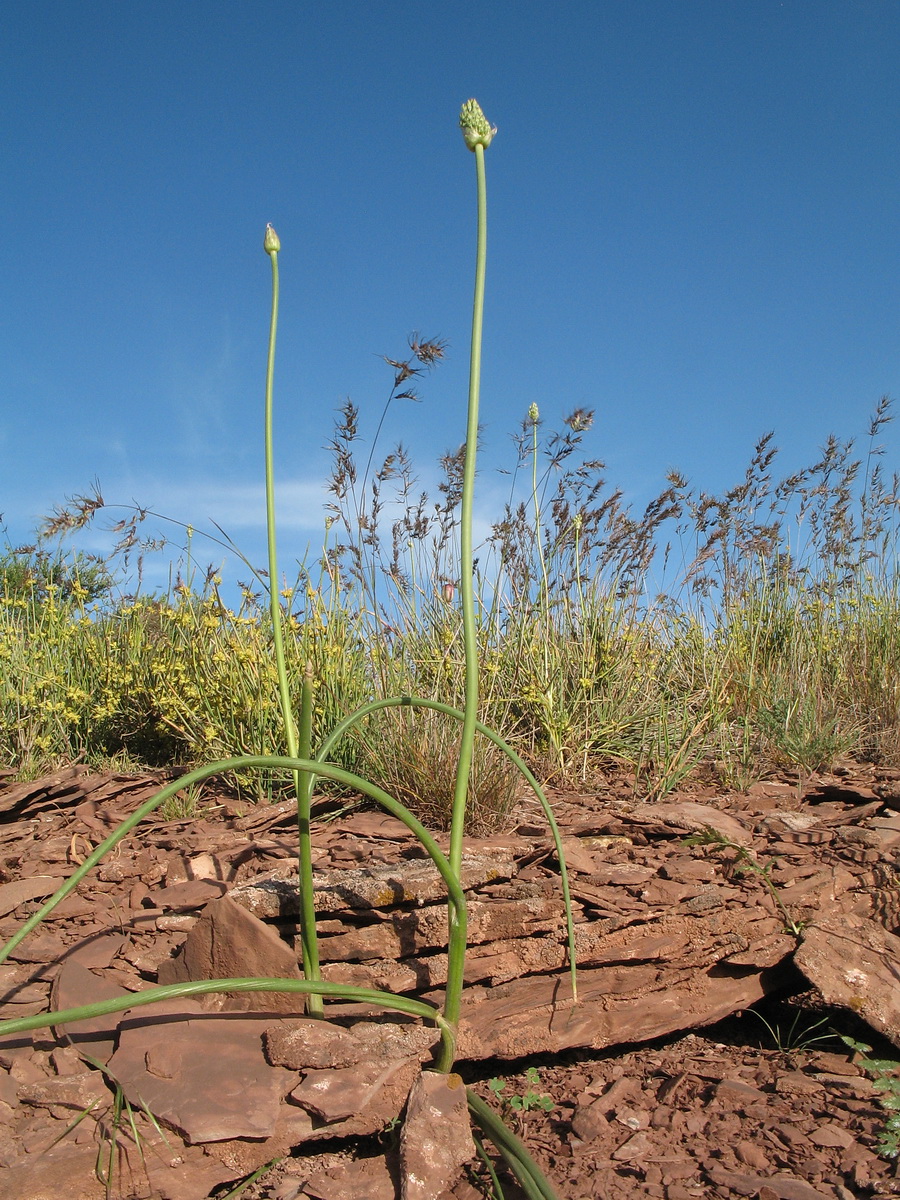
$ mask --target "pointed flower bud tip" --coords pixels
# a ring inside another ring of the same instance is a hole
[[[497,127],[491,127],[476,99],[470,99],[462,105],[459,121],[467,147],[473,152],[478,144],[487,149],[497,131]]]
[[[532,423],[537,423],[539,419],[539,409],[537,403],[532,403],[529,408],[528,415]]]
[[[266,253],[270,255],[279,252],[281,248],[280,239],[270,222],[266,227],[264,242],[264,248]]]

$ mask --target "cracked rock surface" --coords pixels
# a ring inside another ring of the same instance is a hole
[[[898,982],[900,772],[852,767],[811,781],[801,804],[790,780],[767,780],[738,795],[700,784],[652,805],[634,795],[632,779],[614,776],[590,793],[553,796],[571,872],[580,999],[572,1003],[556,859],[538,807],[523,799],[510,831],[468,843],[464,865],[470,941],[457,1070],[527,1143],[563,1200],[748,1196],[768,1200],[876,1200],[900,1192],[894,1164],[875,1152],[884,1120],[869,1078],[837,1039],[778,1049],[759,1017],[740,1015],[756,1004],[779,1036],[835,1026],[887,1054],[900,1045]],[[483,1192],[457,1090],[427,1070],[438,1038],[432,1027],[356,1005],[327,1003],[325,1022],[307,1018],[298,994],[254,991],[160,1003],[53,1029],[0,1036],[0,1196],[14,1200],[94,1200],[108,1194],[94,1173],[99,1149],[112,1166],[109,1195],[120,1200],[203,1200],[275,1159],[284,1160],[243,1193],[247,1200],[400,1200],[473,1200]],[[0,964],[0,1020],[54,1011],[179,980],[247,976],[299,978],[293,815],[290,805],[248,806],[223,791],[212,811],[178,822],[149,817]],[[323,976],[440,1002],[446,977],[446,907],[437,873],[399,822],[377,811],[356,810],[312,827]],[[76,766],[39,781],[0,784],[0,936],[9,937],[113,828],[159,787],[159,776],[96,775]],[[132,1112],[114,1131],[117,1088]]]

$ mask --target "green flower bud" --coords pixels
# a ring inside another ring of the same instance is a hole
[[[280,239],[270,222],[266,227],[264,242],[264,248],[266,253],[270,255],[279,252],[281,248]]]
[[[478,144],[487,149],[497,131],[497,127],[491,127],[476,99],[470,99],[462,105],[459,121],[467,147],[473,152]]]
[[[537,423],[539,419],[539,409],[537,404],[533,402],[530,406],[528,412],[529,419],[534,423]]]

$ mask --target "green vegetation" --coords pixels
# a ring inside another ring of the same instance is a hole
[[[735,873],[747,873],[756,875],[765,886],[784,919],[784,930],[798,938],[802,932],[802,925],[795,921],[785,906],[771,873],[777,863],[778,859],[772,859],[764,864],[757,859],[753,851],[739,844],[713,828],[706,826],[696,834],[684,839],[685,846],[712,846],[729,852]]]
[[[879,1154],[886,1158],[893,1159],[900,1156],[900,1063],[894,1059],[871,1059],[872,1046],[843,1035],[841,1040],[859,1056],[858,1062],[871,1078],[873,1087],[879,1094],[878,1101],[883,1111],[888,1114],[876,1144]]]
[[[544,780],[588,781],[610,763],[635,771],[639,789],[658,798],[695,771],[714,772],[724,786],[744,786],[776,767],[794,772],[801,788],[809,774],[846,755],[893,765],[900,762],[900,590],[895,567],[897,489],[879,474],[877,432],[892,414],[886,400],[877,409],[864,454],[831,438],[817,464],[778,481],[772,479],[773,450],[764,438],[742,483],[718,498],[690,491],[679,476],[637,517],[604,482],[601,464],[582,455],[592,414],[579,409],[555,432],[538,431],[538,416],[526,415],[511,472],[511,498],[478,552],[473,576],[479,719],[502,734]],[[9,553],[0,560],[0,762],[27,777],[72,760],[188,765],[284,745],[265,573],[242,585],[240,607],[226,608],[216,572],[177,578],[167,595],[119,596],[110,580],[152,548],[140,541],[141,513],[128,523],[120,549],[83,585],[83,555]],[[279,590],[288,693],[299,698],[308,664],[311,668],[313,746],[345,715],[375,697],[412,695],[464,706],[466,675],[457,539],[465,452],[445,456],[437,498],[417,493],[413,467],[399,447],[365,473],[357,459],[359,412],[344,409],[333,437],[332,497],[321,554]],[[376,712],[334,751],[339,764],[399,790],[429,823],[449,828],[459,728],[434,713]],[[472,827],[485,828],[509,811],[510,777],[502,757],[476,744]],[[443,343],[413,338],[407,360],[392,359],[392,400],[409,392],[412,378],[439,365]],[[50,537],[104,512],[96,497],[54,515]],[[252,797],[269,793],[270,783],[245,774],[238,779]]]
[[[770,1036],[774,1049],[789,1057],[810,1053],[818,1047],[836,1042],[840,1037],[832,1029],[827,1018],[812,1019],[810,1015],[798,1009],[794,1014],[789,1024],[783,1024],[776,1021],[770,1023],[761,1013],[751,1008],[748,1013],[762,1022]]]
[[[0,555],[0,578],[3,584],[3,595],[9,599],[29,599],[34,597],[44,601],[57,594],[64,602],[80,601],[88,603],[98,598],[108,596],[113,586],[113,580],[103,561],[93,556],[77,552],[67,556],[59,552],[53,554],[45,548],[34,545],[8,549]]]
[[[541,1084],[540,1075],[535,1067],[529,1067],[525,1072],[526,1088],[520,1093],[508,1094],[509,1085],[507,1081],[496,1076],[488,1081],[488,1087],[499,1102],[517,1114],[524,1114],[538,1107],[545,1112],[553,1111],[554,1106],[553,1101],[549,1094],[537,1090]]]

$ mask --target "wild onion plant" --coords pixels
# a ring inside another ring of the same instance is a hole
[[[118,999],[55,1013],[0,1023],[0,1035],[85,1019],[163,1000],[212,992],[277,991],[304,993],[310,1014],[321,1015],[323,996],[370,1003],[435,1022],[441,1038],[436,1070],[450,1073],[454,1064],[464,978],[467,921],[465,896],[461,884],[461,865],[475,735],[480,732],[501,748],[535,790],[547,814],[556,844],[566,905],[573,990],[575,985],[574,935],[561,839],[545,797],[533,774],[503,739],[478,721],[479,665],[473,574],[472,518],[477,442],[487,228],[484,153],[495,133],[474,99],[463,105],[459,121],[467,147],[475,154],[477,191],[477,238],[466,443],[461,498],[460,533],[460,592],[465,663],[464,710],[406,696],[371,701],[343,720],[313,758],[311,742],[313,686],[312,665],[302,675],[299,721],[295,724],[284,650],[284,616],[279,599],[275,520],[273,458],[273,383],[279,296],[278,256],[281,242],[270,224],[263,242],[272,268],[272,299],[265,393],[265,460],[271,633],[286,755],[243,755],[202,766],[162,788],[106,838],[51,898],[25,923],[0,951],[0,963],[141,820],[181,790],[198,786],[213,775],[229,771],[289,771],[293,777],[298,816],[302,956],[305,979],[298,981],[252,978],[206,980],[154,988]],[[319,971],[310,844],[310,800],[316,776],[333,780],[370,798],[409,827],[433,861],[448,891],[448,975],[442,1011],[420,1001],[375,990],[322,982]],[[378,709],[398,705],[436,709],[460,722],[461,728],[451,819],[449,856],[445,856],[429,832],[408,809],[378,786],[327,761],[332,747],[354,726]],[[515,1171],[528,1197],[551,1198],[552,1189],[522,1145],[476,1097],[470,1094],[470,1109]]]
[[[278,255],[281,241],[270,223],[265,230],[264,248],[271,261],[272,277],[272,298],[265,392],[265,478],[269,592],[273,645],[278,681],[278,692],[288,757],[309,759],[311,755],[312,700],[311,667],[303,672],[299,730],[295,725],[285,660],[281,605],[279,599],[275,507],[273,414],[273,389],[279,298]],[[293,776],[297,804],[301,949],[305,979],[313,981],[321,980],[316,935],[310,833],[310,811],[313,775],[295,769]],[[320,1016],[323,1010],[321,997],[311,993],[306,1005],[311,1015]]]

